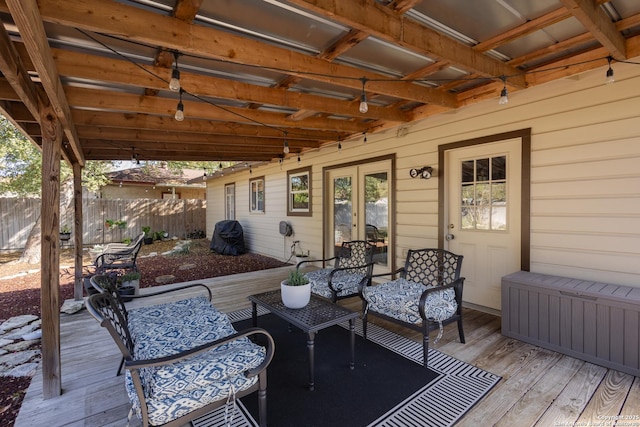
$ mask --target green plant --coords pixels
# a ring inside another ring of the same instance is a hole
[[[70,227],[66,224],[62,226],[60,230],[60,233],[64,234],[68,234],[72,232],[71,231]]]
[[[132,239],[130,238],[124,238],[122,242],[125,244],[130,244],[132,241]]]
[[[151,234],[151,227],[147,226],[143,226],[142,229],[145,235],[145,237],[152,237]]]
[[[296,269],[294,269],[289,272],[288,278],[286,282],[287,285],[292,286],[301,286],[305,285],[309,283],[309,280],[304,273]]]
[[[154,240],[161,240],[166,237],[169,236],[167,235],[169,234],[164,231],[157,231],[153,233]]]
[[[130,272],[128,272],[118,277],[118,283],[130,282],[136,280],[140,280],[141,276],[140,272],[134,271]]]

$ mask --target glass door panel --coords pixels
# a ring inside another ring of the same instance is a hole
[[[354,225],[353,220],[353,205],[352,176],[340,176],[333,178],[333,229],[334,241],[333,250],[331,256],[336,256],[343,242],[352,241],[352,229]]]

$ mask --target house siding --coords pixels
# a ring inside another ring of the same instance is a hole
[[[287,260],[291,242],[296,239],[318,259],[322,254],[323,168],[393,154],[396,159],[396,187],[395,246],[396,264],[401,265],[406,249],[438,246],[438,145],[530,128],[531,132],[531,198],[530,269],[534,272],[640,287],[640,170],[637,166],[640,160],[640,67],[632,64],[615,63],[615,84],[604,85],[605,68],[511,94],[508,105],[500,106],[494,99],[429,118],[419,123],[369,136],[367,144],[361,139],[342,142],[343,150],[339,153],[335,145],[302,155],[300,165],[294,158],[253,169],[253,176],[265,176],[266,210],[264,215],[248,214],[248,171],[209,181],[207,188],[208,209],[207,228],[210,234],[216,221],[224,219],[224,183],[236,182],[236,216],[243,226],[250,251]],[[313,217],[286,217],[286,170],[312,165]],[[428,165],[435,168],[435,176],[430,180],[410,179],[409,169]],[[288,239],[278,235],[278,222],[286,219],[296,233]]]

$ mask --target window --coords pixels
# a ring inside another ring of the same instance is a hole
[[[250,213],[265,213],[265,192],[264,177],[259,177],[254,179],[250,180]]]
[[[461,210],[461,228],[467,230],[507,230],[507,210],[506,177],[507,159],[505,155],[496,157],[462,161],[462,184],[461,195],[462,199]]]
[[[235,213],[235,183],[225,185],[225,220],[236,220]]]
[[[310,182],[311,176],[311,167],[306,168],[293,170],[288,172],[287,176],[288,188],[288,200],[287,205],[288,211],[288,215],[293,216],[312,216],[311,203],[311,186]]]

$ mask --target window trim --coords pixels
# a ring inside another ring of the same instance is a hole
[[[265,175],[249,179],[249,214],[264,214],[266,211],[266,184]],[[262,181],[263,202],[263,206],[262,210],[257,210],[259,209],[254,210],[252,209],[253,189],[253,184],[259,182]]]
[[[300,168],[287,171],[287,216],[312,216],[312,166],[307,166],[309,167]],[[308,197],[309,203],[307,209],[298,209],[294,210],[292,206],[292,201],[291,180],[294,176],[298,176],[306,174],[308,178]]]
[[[235,181],[230,183],[226,183],[224,186],[224,193],[225,213],[225,220],[236,220],[236,185]],[[231,188],[229,187],[233,187],[233,209],[234,217],[232,218],[228,218],[229,205],[229,201],[228,188]]]

